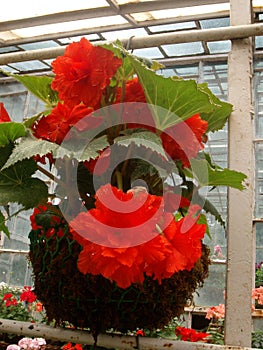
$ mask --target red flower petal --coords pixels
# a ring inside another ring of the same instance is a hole
[[[200,118],[200,114],[196,114],[186,120],[166,129],[161,135],[163,146],[165,150],[171,158],[177,160],[181,160],[185,167],[190,167],[190,159],[195,157],[199,151],[203,149],[202,139],[207,129],[208,123]]]
[[[3,103],[1,101],[0,104],[0,123],[5,122],[11,122],[11,120],[8,113],[5,108]]]
[[[85,120],[89,120],[89,116],[93,110],[92,108],[88,108],[83,105],[79,105],[71,107],[65,104],[59,103],[51,112],[48,116],[43,117],[33,125],[34,136],[41,139],[45,139],[49,141],[61,144],[71,127],[83,118],[88,116]],[[94,118],[90,118],[93,124]]]
[[[53,70],[56,75],[52,83],[52,88],[58,91],[60,99],[71,105],[75,105],[82,102],[87,106],[97,108],[103,93],[104,88],[110,83],[110,80],[114,75],[122,63],[121,59],[114,56],[113,52],[98,46],[93,46],[87,39],[83,38],[78,42],[75,42],[67,46],[66,50],[64,55],[57,58],[52,64]]]

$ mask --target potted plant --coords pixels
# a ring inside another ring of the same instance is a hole
[[[11,202],[18,202],[22,209],[35,208],[31,216],[30,249],[29,257],[33,267],[35,293],[45,307],[48,317],[59,323],[67,321],[78,327],[89,328],[95,336],[109,328],[123,330],[145,327],[149,329],[160,328],[182,313],[197,287],[201,286],[207,276],[210,262],[208,248],[203,242],[204,234],[210,234],[205,212],[210,212],[223,224],[221,215],[199,190],[223,185],[242,190],[245,175],[216,165],[204,150],[207,134],[223,128],[233,108],[213,95],[206,85],[175,77],[165,78],[160,73],[161,65],[135,56],[124,49],[119,42],[95,46],[83,38],[68,45],[63,56],[58,57],[52,62],[53,72],[52,76],[27,76],[10,74],[46,104],[46,110],[20,123],[12,122],[2,104],[0,122],[0,205],[4,206]],[[0,227],[8,234],[4,219],[6,215],[3,211],[0,215]],[[53,186],[47,186],[45,179],[52,180]]]

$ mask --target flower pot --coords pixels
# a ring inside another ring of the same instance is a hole
[[[142,284],[133,284],[129,287],[124,289],[119,287],[115,283],[100,275],[82,274],[77,267],[77,259],[82,247],[67,233],[61,237],[54,235],[47,239],[39,236],[37,229],[30,232],[31,243],[29,257],[32,264],[35,284],[35,292],[45,308],[49,320],[55,320],[58,325],[66,321],[77,327],[90,329],[95,334],[111,329],[122,331],[133,330],[139,327],[150,329],[160,328],[167,324],[173,317],[181,315],[184,311],[184,306],[188,303],[197,287],[202,286],[204,279],[208,276],[209,256],[209,250],[206,245],[202,245],[202,255],[191,271],[184,270],[176,273],[169,278],[165,279],[160,283],[147,275]]]

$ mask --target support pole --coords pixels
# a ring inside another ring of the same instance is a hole
[[[229,167],[247,174],[246,184],[246,188],[243,192],[232,189],[229,190],[228,214],[228,243],[226,291],[225,345],[251,346],[252,317],[251,314],[251,294],[253,286],[254,260],[253,214],[254,204],[253,188],[254,182],[253,129],[252,71],[253,67],[252,62],[253,55],[252,38],[232,40],[232,48],[228,59],[229,72],[228,76],[229,82],[229,101],[234,105],[234,111],[230,117],[229,128]],[[230,11],[231,25],[242,25],[251,23],[252,11],[252,7],[251,0],[243,0],[241,5],[240,0],[230,0]]]

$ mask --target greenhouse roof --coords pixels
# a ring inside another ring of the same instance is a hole
[[[214,28],[224,28],[230,26],[229,11],[229,2],[225,0],[125,0],[103,0],[89,1],[85,0],[63,1],[56,1],[46,0],[42,2],[27,0],[9,0],[1,10],[0,35],[0,68],[5,71],[20,72],[50,71],[50,61],[58,55],[55,49],[59,49],[83,36],[93,42],[113,41],[117,39],[126,40],[126,47],[129,48],[130,41],[134,38],[142,38],[196,30],[203,31]],[[137,48],[133,51],[137,55],[159,60],[169,60],[214,55],[226,55],[230,49],[230,40],[207,41],[200,38],[200,41],[186,42],[171,44],[153,44],[149,47]],[[36,50],[41,50],[50,54],[37,59],[24,57],[13,59],[16,54]],[[255,22],[261,22],[263,0],[254,0],[253,4],[255,16]],[[256,37],[256,48],[262,48],[263,44],[261,37]],[[3,58],[9,53],[8,59]]]

